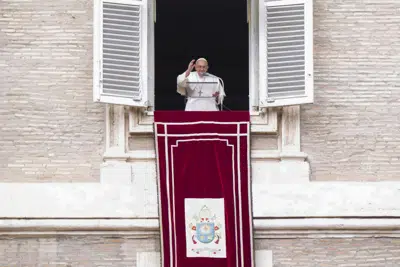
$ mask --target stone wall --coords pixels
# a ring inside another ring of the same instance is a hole
[[[92,1],[79,1],[73,0],[53,1],[49,0],[39,1],[6,1],[1,2],[0,37],[0,76],[3,80],[0,84],[1,97],[0,120],[0,182],[69,182],[98,181],[104,143],[104,106],[100,104],[93,104],[92,96]]]
[[[334,239],[266,239],[256,242],[256,249],[263,249],[272,250],[274,267],[362,267],[396,267],[400,266],[400,239],[382,238],[358,238],[350,239],[344,238]]]
[[[58,267],[69,267],[82,266],[86,267],[99,266],[110,266],[117,267],[136,266],[136,252],[142,252],[159,250],[159,240],[112,237],[82,236],[62,236],[58,237],[22,238],[0,238],[0,266],[14,267],[18,266],[31,267],[35,266]]]
[[[0,266],[6,266],[10,267],[17,266],[31,267],[36,266],[67,266],[71,267],[80,266],[90,267],[95,266],[113,266],[117,267],[136,266],[136,260],[137,252],[159,251],[159,239],[139,239],[126,237],[68,236],[60,236],[58,237],[34,237],[30,238],[24,237],[0,238]],[[361,238],[345,239],[338,238],[332,239],[268,239],[256,240],[255,249],[262,249],[271,250],[273,255],[273,267],[280,267],[389,267],[400,267],[400,239],[388,238],[371,238],[365,239]]]
[[[302,151],[308,153],[312,171],[312,180],[346,180],[350,181],[381,180],[400,180],[400,161],[399,157],[400,145],[400,67],[400,25],[400,2],[387,0],[337,1],[315,0],[314,5],[314,57],[315,79],[315,104],[302,106],[301,125]]]

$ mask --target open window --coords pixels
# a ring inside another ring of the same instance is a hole
[[[210,72],[226,80],[229,75],[238,76],[237,73],[241,73],[241,83],[231,80],[232,87],[237,87],[238,93],[229,94],[230,87],[226,83],[227,91],[226,105],[233,106],[227,101],[246,103],[233,109],[247,109],[256,110],[260,108],[313,103],[313,23],[312,0],[249,0],[246,13],[246,4],[237,2],[243,9],[240,14],[227,0],[223,8],[217,8],[215,0],[211,6],[199,1],[197,8],[207,7],[202,10],[202,16],[197,20],[190,12],[194,7],[189,6],[184,13],[194,21],[185,21],[183,17],[174,22],[165,22],[170,26],[175,22],[192,25],[194,29],[203,25],[209,29],[213,24],[201,24],[202,20],[218,23],[215,17],[228,18],[226,26],[232,32],[239,30],[235,44],[231,45],[234,39],[228,42],[226,38],[218,41],[218,52],[213,54],[210,59]],[[144,108],[148,110],[161,109],[184,109],[184,99],[176,93],[176,76],[184,71],[190,61],[189,57],[208,57],[208,52],[200,50],[201,42],[207,42],[206,47],[211,47],[216,39],[202,38],[198,45],[189,42],[182,47],[181,52],[190,47],[197,48],[189,52],[187,57],[182,54],[177,54],[162,52],[159,59],[157,50],[167,49],[165,41],[158,42],[157,33],[162,41],[162,25],[154,27],[156,13],[155,0],[95,0],[94,11],[94,59],[93,88],[94,101]],[[169,4],[178,6],[169,10],[178,12],[182,16],[181,5],[191,5],[188,1],[156,1],[162,9]],[[187,31],[177,26],[173,30],[180,36],[169,39],[179,45],[186,41]],[[154,105],[154,91],[162,98],[169,97],[169,104]],[[236,56],[239,63],[229,69],[230,60]],[[242,50],[226,51],[235,47]],[[229,56],[224,58],[224,53]],[[247,71],[247,75],[243,75]]]
[[[249,104],[249,61],[249,43],[248,38],[249,34],[247,21],[246,0],[205,0],[201,1],[171,0],[169,1],[157,1],[157,20],[155,26],[155,110],[184,110],[185,98],[176,92],[176,82],[177,76],[185,72],[191,60],[204,57],[208,60],[210,73],[219,77],[223,80],[227,96],[224,100],[223,110],[249,110]]]

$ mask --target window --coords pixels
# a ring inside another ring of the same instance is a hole
[[[312,16],[312,0],[259,0],[248,0],[248,42],[246,47],[248,56],[248,85],[243,89],[249,97],[249,106],[252,111],[262,107],[269,107],[313,103]],[[154,99],[154,83],[159,87],[160,82],[156,82],[157,76],[155,65],[157,55],[154,51],[157,39],[155,28],[155,0],[96,0],[94,8],[94,88],[93,92],[94,101],[146,108],[150,110],[156,109]],[[188,63],[185,58],[185,64],[177,66],[177,74],[184,71]],[[158,88],[155,90],[169,90],[173,96],[175,93],[175,74],[174,83],[169,89]],[[205,14],[204,18],[212,16],[225,16],[211,11],[216,10],[211,8],[209,14]],[[212,67],[209,72],[218,65],[215,61],[209,60]],[[177,44],[185,41],[183,31],[181,40],[176,40]],[[200,51],[198,56],[208,56]],[[229,12],[229,8],[225,8],[225,12]]]
[[[159,1],[157,5],[157,22],[155,26],[155,50],[156,54],[155,61],[155,108],[163,110],[183,110],[185,103],[184,97],[176,93],[176,82],[177,76],[185,71],[190,61],[204,56],[209,62],[209,72],[223,79],[227,96],[224,100],[224,110],[249,110],[248,97],[249,93],[248,44],[248,30],[246,6],[246,2],[242,0],[205,0],[199,1],[177,0]]]

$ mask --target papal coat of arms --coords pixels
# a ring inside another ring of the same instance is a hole
[[[205,204],[201,209],[198,214],[193,216],[192,221],[188,226],[192,232],[192,241],[194,245],[199,243],[204,244],[214,244],[218,245],[222,237],[220,229],[221,229],[221,225],[218,221],[216,215],[212,213],[210,209]],[[210,250],[211,253],[216,254],[221,249],[215,249],[215,247],[208,249],[204,246],[199,247],[198,249],[194,248],[193,247],[192,251],[198,254],[202,251],[206,250]]]

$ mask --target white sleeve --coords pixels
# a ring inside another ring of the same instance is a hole
[[[218,99],[218,104],[222,104],[223,102],[223,100],[226,95],[224,89],[224,85],[222,79],[218,78],[217,77],[218,81],[218,90],[219,94]]]
[[[190,74],[186,77],[186,72],[182,74],[180,74],[177,78],[177,92],[182,95],[186,95],[186,90],[188,78],[189,78]]]

